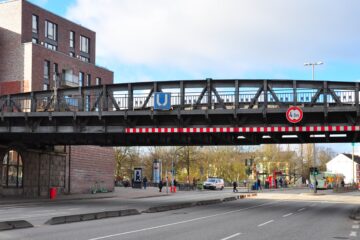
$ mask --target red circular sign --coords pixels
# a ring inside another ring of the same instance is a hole
[[[303,112],[301,108],[296,106],[291,106],[293,107],[289,107],[286,113],[286,117],[289,122],[293,123],[297,123],[301,121],[303,117]]]

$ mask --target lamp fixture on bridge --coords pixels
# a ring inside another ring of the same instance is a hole
[[[330,134],[330,137],[343,137],[341,138],[347,137],[347,134]]]
[[[310,135],[310,138],[325,138],[326,137],[325,134],[313,134],[315,135]]]
[[[282,135],[282,138],[298,138],[298,136],[296,135]]]
[[[238,136],[237,139],[246,139],[246,137],[244,136]]]

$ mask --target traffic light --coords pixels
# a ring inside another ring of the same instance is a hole
[[[249,158],[250,159],[245,159],[245,166],[252,166],[253,164],[253,159]]]
[[[310,167],[310,173],[314,175],[318,175],[319,173],[318,168],[316,167]]]

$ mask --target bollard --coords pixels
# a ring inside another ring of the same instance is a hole
[[[56,194],[57,194],[56,188],[50,188],[50,199],[52,199],[52,200],[56,198]]]
[[[173,191],[174,189],[174,193],[176,193],[176,187],[175,185]],[[360,187],[360,184],[359,185]]]

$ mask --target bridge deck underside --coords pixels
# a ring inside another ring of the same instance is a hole
[[[303,108],[304,117],[300,124],[292,124],[287,121],[285,116],[286,108],[268,109],[265,115],[262,109],[254,109],[249,112],[229,110],[204,110],[161,112],[153,111],[105,112],[58,113],[54,112],[20,113],[4,113],[0,121],[0,144],[6,144],[20,142],[27,145],[36,144],[40,146],[45,145],[92,145],[115,146],[156,146],[183,145],[253,145],[269,143],[310,143],[315,142],[320,143],[357,142],[359,139],[360,125],[357,120],[355,107],[330,108],[325,121],[323,109],[319,107]]]

